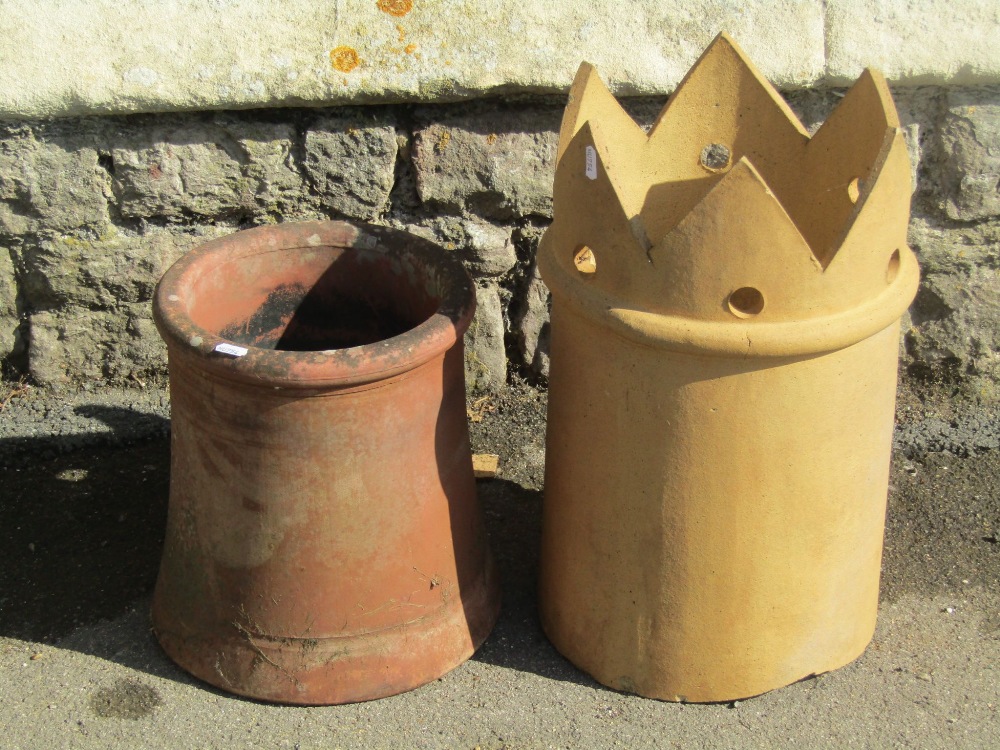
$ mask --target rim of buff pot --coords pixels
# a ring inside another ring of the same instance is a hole
[[[539,603],[544,630],[562,654],[607,686],[664,700],[710,702],[746,698],[846,664],[860,655],[874,635],[897,371],[900,318],[916,294],[919,271],[906,241],[911,185],[909,158],[888,88],[879,73],[866,70],[813,137],[729,37],[722,33],[680,83],[648,135],[627,115],[587,63],[581,65],[564,114],[554,188],[554,220],[538,247],[538,267],[552,294],[549,397]]]
[[[489,634],[499,612],[499,592],[476,495],[466,420],[462,338],[475,310],[474,285],[459,261],[432,243],[398,230],[328,221],[279,224],[248,230],[206,243],[182,257],[163,275],[154,298],[154,319],[168,347],[171,403],[171,482],[165,545],[153,603],[153,630],[167,654],[188,672],[224,690],[264,700],[300,704],[332,704],[380,698],[430,682],[467,659]]]

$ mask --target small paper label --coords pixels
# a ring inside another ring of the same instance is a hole
[[[588,178],[592,180],[596,180],[598,175],[597,172],[597,157],[595,147],[587,145],[585,152],[585,173]]]
[[[242,347],[227,343],[219,343],[214,349],[213,351],[237,357],[245,356],[248,352],[247,348]]]

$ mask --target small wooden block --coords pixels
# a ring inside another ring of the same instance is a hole
[[[475,478],[491,478],[497,475],[499,467],[499,456],[495,454],[473,454],[472,459],[474,474]]]

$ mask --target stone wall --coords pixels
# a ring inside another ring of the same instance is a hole
[[[56,387],[141,383],[164,376],[164,351],[151,321],[150,300],[155,281],[173,260],[204,239],[262,223],[326,217],[381,222],[431,238],[461,257],[477,281],[479,310],[468,336],[470,385],[483,390],[503,385],[508,368],[538,378],[547,372],[547,293],[534,268],[534,246],[551,217],[551,185],[563,97],[482,100],[455,104],[378,106],[71,118],[0,122],[0,353],[7,378],[27,374],[41,385]],[[988,390],[1000,377],[1000,87],[898,87],[894,92],[907,135],[915,174],[911,243],[921,260],[924,278],[904,334],[904,362],[916,374],[957,379]],[[815,129],[843,93],[833,88],[791,92],[789,100],[808,128]],[[649,126],[664,99],[634,98],[625,103],[637,120]]]

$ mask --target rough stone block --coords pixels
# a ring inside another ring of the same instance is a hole
[[[446,117],[419,129],[415,135],[414,152],[418,191],[422,200],[454,213],[471,212],[486,218],[503,221],[530,215],[552,217],[552,183],[562,109],[557,107],[529,107],[506,111],[494,107],[471,113]]]
[[[257,206],[270,213],[282,212],[288,204],[303,200],[305,187],[303,178],[292,155],[299,135],[291,124],[247,121],[221,121],[239,146],[239,154],[244,174],[253,189]]]
[[[17,331],[20,322],[17,309],[17,287],[14,275],[14,268],[10,253],[4,248],[0,247],[0,362],[14,352],[18,342]]]
[[[923,216],[914,216],[910,223],[908,234],[908,244],[917,253],[922,273],[926,275],[939,274],[966,274],[977,266],[1000,268],[1000,220],[955,225],[939,223]]]
[[[177,118],[129,121],[112,152],[114,167],[114,190],[123,216],[141,218],[217,217],[245,213],[261,216],[280,216],[303,197],[303,181],[293,162],[292,153],[296,132],[291,125],[247,121],[220,116],[209,123],[195,123]]]
[[[103,346],[110,334],[108,330],[114,321],[113,313],[81,310],[57,312],[45,311],[31,314],[30,321],[29,372],[38,383],[51,387],[70,384],[75,379],[103,380]]]
[[[905,337],[906,351],[911,363],[921,370],[963,376],[980,376],[1000,378],[1000,273],[1000,220],[953,226],[937,224],[918,216],[911,223],[908,242],[918,255],[924,277],[915,302],[911,309],[911,321]]]
[[[101,227],[109,221],[108,198],[110,190],[108,173],[100,166],[98,152],[87,135],[75,135],[57,128],[42,127],[37,132],[25,127],[0,132],[0,234],[17,235],[36,232],[52,234],[84,227]]]
[[[497,285],[490,283],[477,285],[476,293],[477,305],[475,316],[465,336],[465,356],[466,386],[468,390],[479,391],[495,391],[503,388],[506,382],[506,357],[504,341],[504,329],[503,310]]]
[[[1000,215],[1000,88],[956,89],[946,91],[946,110],[940,129],[941,145],[942,181],[945,187],[944,208],[949,218],[965,221],[972,221]]]
[[[537,375],[547,378],[549,374],[550,306],[551,296],[538,271],[537,266],[533,266],[524,291],[524,296],[514,321],[517,341],[521,357],[530,370]]]
[[[912,325],[906,335],[907,352],[921,369],[962,376],[1000,378],[1000,273],[994,268],[975,266],[966,273],[944,274],[928,274],[924,279],[911,313]]]
[[[95,309],[110,309],[127,302],[148,302],[161,275],[177,258],[196,245],[233,230],[222,227],[200,227],[174,231],[152,227],[138,237],[109,227],[98,238],[67,236],[25,244],[16,254],[18,262],[23,271],[24,295],[28,306],[35,311],[73,305]]]
[[[162,376],[166,371],[166,350],[151,321],[151,307],[147,304],[130,304],[114,311],[99,311],[76,308],[37,312],[30,316],[29,372],[40,385],[56,388],[75,385],[88,381],[100,381],[104,384],[126,384]]]
[[[514,268],[518,259],[511,228],[473,219],[464,219],[452,217],[438,217],[422,225],[411,224],[404,227],[407,231],[440,244],[445,250],[458,252],[470,274],[476,278],[497,277],[502,276]]]
[[[398,147],[395,130],[391,124],[373,122],[372,117],[361,112],[320,118],[312,125],[305,137],[305,170],[323,205],[347,217],[369,220],[379,216],[384,210],[394,183],[395,165]]]
[[[634,97],[630,98],[620,98],[619,101],[623,108],[642,129],[648,133],[666,104],[667,97]]]
[[[472,274],[478,277],[501,276],[513,269],[517,262],[517,256],[510,228],[470,219],[461,221],[466,240],[462,247],[467,266]]]
[[[782,92],[782,96],[810,135],[814,135],[842,99],[842,92],[838,92],[828,89],[815,89],[811,88],[786,92]]]

